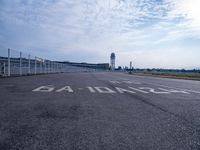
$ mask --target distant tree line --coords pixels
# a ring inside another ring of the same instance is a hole
[[[133,68],[131,69],[127,67],[122,68],[120,65],[119,67],[114,70],[123,70],[128,71],[143,72],[156,72],[160,73],[158,72],[163,73],[200,73],[200,69],[167,69],[155,68],[151,69],[147,68],[143,69],[137,68]]]
[[[171,72],[182,73],[200,73],[200,69],[189,69],[191,70],[183,69],[157,69],[155,68],[151,69],[147,68],[149,69],[143,69],[135,68],[137,69],[133,69],[133,71],[139,71],[146,72],[144,71],[149,72],[162,72],[167,73]]]

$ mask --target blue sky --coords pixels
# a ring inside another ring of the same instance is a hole
[[[200,0],[41,0],[0,0],[0,52],[9,47],[9,48],[46,58],[56,60],[63,60],[94,63],[109,62],[109,57],[111,52],[116,52],[116,65],[127,66],[131,60],[135,67],[146,68],[200,68],[200,8]]]

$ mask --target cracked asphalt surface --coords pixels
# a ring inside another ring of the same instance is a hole
[[[0,150],[86,150],[131,150],[135,149],[140,150],[196,150],[200,149],[200,81],[195,81],[136,76],[123,73],[99,72],[90,72],[86,73],[69,73],[7,78],[0,78]]]

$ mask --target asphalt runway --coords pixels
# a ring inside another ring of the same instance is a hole
[[[146,77],[130,75],[123,73],[99,72],[69,73],[6,78],[0,78],[0,150],[105,150],[191,150],[200,149],[200,82],[187,80],[173,79],[168,79],[153,77]]]

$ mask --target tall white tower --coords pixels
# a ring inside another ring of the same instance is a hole
[[[114,70],[115,68],[115,53],[111,53],[110,60],[110,64],[111,70]]]

